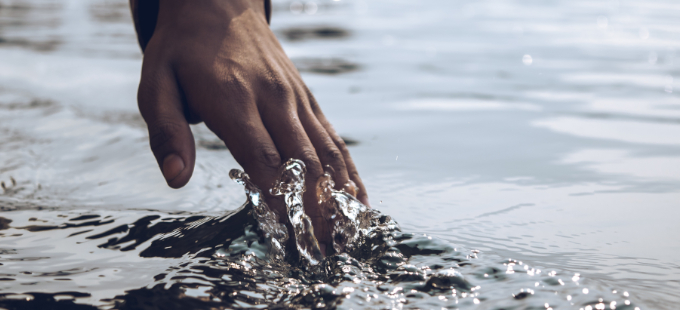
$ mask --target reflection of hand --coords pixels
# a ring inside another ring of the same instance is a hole
[[[257,185],[265,191],[271,187],[277,176],[282,159],[295,158],[303,160],[307,166],[307,191],[305,195],[306,211],[313,220],[320,241],[328,241],[327,226],[323,221],[314,195],[317,180],[323,173],[322,166],[329,165],[333,168],[338,189],[344,189],[353,194],[358,193],[350,180],[357,185],[359,199],[367,204],[367,195],[346,146],[326,119],[292,63],[267,25],[262,0],[204,0],[200,1],[164,0],[160,2],[157,26],[146,47],[138,96],[140,111],[148,125],[151,148],[170,187],[177,188],[184,186],[192,175],[195,159],[195,146],[189,123],[203,122],[224,141],[234,157]]]

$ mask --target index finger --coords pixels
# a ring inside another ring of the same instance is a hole
[[[366,206],[370,207],[367,191],[359,174],[347,147],[343,139],[339,136],[330,123],[326,118],[312,94],[308,90],[308,95],[312,111],[316,116],[318,120],[325,129],[342,154],[349,177],[356,185],[358,189],[356,197],[358,199]]]

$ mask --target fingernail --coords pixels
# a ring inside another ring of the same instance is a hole
[[[346,192],[355,197],[356,197],[358,193],[358,189],[356,185],[353,181],[352,182],[351,180],[344,184],[343,188],[345,191]]]
[[[178,176],[182,172],[185,167],[184,162],[181,157],[175,154],[171,154],[166,156],[163,162],[162,171],[164,177],[168,182],[172,180]]]

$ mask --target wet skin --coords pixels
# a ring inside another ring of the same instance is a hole
[[[305,203],[305,211],[312,219],[317,237],[322,243],[328,243],[330,236],[328,226],[317,203],[316,185],[326,166],[332,167],[337,189],[344,189],[368,205],[367,193],[344,142],[330,124],[294,66],[269,28],[262,0],[204,0],[200,1],[164,0],[160,2],[156,27],[145,49],[141,79],[138,94],[139,109],[148,126],[151,149],[169,186],[175,188],[183,187],[191,177],[195,162],[195,143],[189,124],[203,122],[224,142],[234,157],[260,188],[270,189],[278,175],[278,169],[289,157],[304,160],[307,168]],[[285,217],[285,207],[280,199],[269,195],[268,200],[283,221]]]

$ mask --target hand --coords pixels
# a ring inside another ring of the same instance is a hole
[[[328,165],[333,168],[337,189],[343,189],[357,196],[364,204],[368,204],[367,194],[344,142],[334,130],[268,26],[265,16],[262,0],[204,0],[200,1],[164,0],[160,2],[156,28],[146,47],[138,96],[139,109],[148,126],[151,147],[169,187],[180,188],[188,182],[193,172],[195,160],[195,143],[189,124],[203,121],[227,146],[234,157],[260,188],[267,193],[276,179],[280,165],[289,158],[302,159],[307,167],[305,205],[306,212],[312,219],[316,235],[320,242],[329,243],[328,225],[322,217],[315,197],[317,180],[323,173],[323,166]],[[286,213],[279,198],[271,196],[266,198],[283,218]]]

